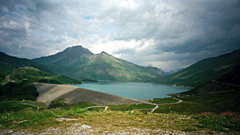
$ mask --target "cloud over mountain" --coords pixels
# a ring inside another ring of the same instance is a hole
[[[71,1],[45,0],[8,0],[6,1],[0,1],[0,50],[10,55],[14,55],[19,57],[34,58],[45,55],[49,55],[63,50],[67,47],[80,44],[89,49],[95,53],[99,53],[105,51],[120,58],[142,65],[152,65],[168,70],[185,67],[201,59],[229,52],[240,48],[240,2],[237,0],[210,0],[198,0],[194,1],[176,0],[124,0],[126,1],[118,0],[111,1],[105,0]]]

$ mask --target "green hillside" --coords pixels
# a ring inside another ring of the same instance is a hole
[[[42,71],[48,72],[52,72],[50,70],[41,64],[37,63],[34,62],[28,59],[15,57],[14,56],[10,56],[4,53],[0,52],[0,62],[4,63],[6,67],[6,65],[7,63],[9,67],[10,64],[12,69],[12,67],[15,69],[22,67],[34,67]],[[4,67],[1,66],[0,70],[2,71]]]
[[[170,84],[172,84],[181,85],[194,87],[202,85],[212,80],[216,80],[223,76],[229,72],[235,72],[231,70],[240,63],[240,50],[237,50],[230,53],[218,56],[219,57],[208,58],[200,61],[186,68],[179,72],[173,74],[169,76],[161,77],[153,81],[156,82]]]
[[[18,100],[31,100],[36,101],[39,94],[34,84],[25,80],[24,81],[16,82],[9,82],[0,87],[0,101]]]
[[[15,82],[19,82],[23,80],[27,80],[31,82],[38,82],[49,83],[58,84],[75,83],[81,83],[81,81],[60,75],[56,75],[51,73],[44,72],[32,67],[24,67],[17,69],[12,72],[12,73],[8,75],[4,81],[5,82],[13,81]]]
[[[11,73],[14,69],[14,67],[13,67],[9,64],[4,63],[0,62],[0,82],[4,80],[6,78],[4,77]]]
[[[76,70],[75,75],[73,74],[74,77],[83,76],[87,78],[90,78],[100,80],[111,80],[130,81],[144,81],[158,76],[163,74],[157,69],[148,67],[148,68],[136,65],[126,61],[114,57],[104,52],[100,54],[91,56],[90,61],[80,68],[77,68],[81,70]]]
[[[147,67],[139,66],[135,64],[117,58],[104,52],[95,55],[88,50],[80,46],[75,46],[66,49],[64,51],[51,56],[38,58],[32,60],[34,61],[43,64],[56,73],[75,78],[77,79],[86,78],[98,80],[108,80],[129,81],[144,81],[158,77],[163,75],[159,69],[151,67]]]
[[[15,69],[17,69],[21,67],[33,67],[39,69],[39,70],[52,73],[52,71],[51,71],[46,67],[41,64],[37,63],[34,62],[28,59],[15,57],[7,55],[7,54],[0,52],[0,82],[4,80],[7,75],[11,74],[14,70]]]

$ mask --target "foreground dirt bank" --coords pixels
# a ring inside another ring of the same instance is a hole
[[[109,94],[91,90],[81,88],[72,86],[55,84],[37,83],[35,83],[36,88],[37,86],[37,91],[39,92],[39,96],[37,100],[37,101],[42,102],[43,102],[49,105],[51,102],[51,101],[59,98],[63,98],[66,99],[66,103],[69,104],[75,104],[81,102],[90,102],[99,105],[113,105],[132,104],[139,104],[148,103],[134,99],[127,98]]]

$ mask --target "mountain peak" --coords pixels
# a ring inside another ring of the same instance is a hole
[[[84,49],[81,45],[77,45],[75,46],[68,47],[64,50],[69,49],[76,49],[76,48],[80,49]]]
[[[56,73],[59,74],[67,75],[67,76],[79,79],[80,78],[87,78],[97,80],[111,80],[132,81],[140,81],[152,79],[158,77],[163,74],[158,71],[151,68],[151,69],[128,62],[124,60],[119,59],[103,51],[99,54],[94,55],[87,49],[86,49],[81,46],[74,46],[68,48],[62,52],[59,53],[52,56],[47,57],[43,58],[35,59],[35,61],[46,65]],[[87,52],[91,55],[88,55]]]
[[[88,50],[89,49],[84,48],[80,45],[76,45],[78,46],[74,46],[66,48],[63,52],[63,53],[72,54],[80,54],[78,53],[82,54],[93,55],[93,53]]]
[[[104,51],[103,51],[99,54],[105,54],[110,55]]]
[[[103,56],[113,56],[111,55],[104,51],[103,51],[98,55]]]
[[[87,49],[82,47],[83,46],[77,45],[79,46],[74,46],[66,48],[65,50],[56,54],[50,56],[42,57],[34,59],[32,60],[39,63],[59,66],[61,65],[70,64],[75,62],[82,58],[88,56],[90,56],[95,55],[92,52]]]

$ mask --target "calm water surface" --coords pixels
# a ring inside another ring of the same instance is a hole
[[[177,93],[186,91],[190,89],[190,88],[174,86],[163,85],[159,84],[148,83],[130,82],[121,82],[105,81],[101,81],[97,83],[85,83],[81,85],[72,85],[75,86],[98,91],[115,95],[131,98],[138,99],[148,99],[159,98],[170,97],[165,94],[173,93]]]

